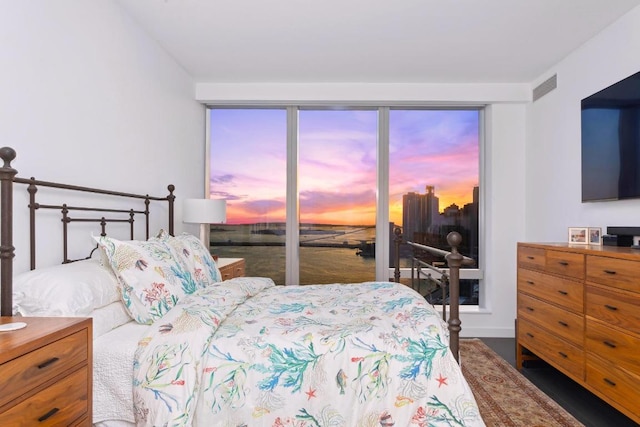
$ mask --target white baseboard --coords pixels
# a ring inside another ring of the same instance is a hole
[[[515,338],[515,330],[513,327],[509,328],[482,328],[466,327],[463,323],[460,335],[463,338],[479,337],[482,338],[486,337],[497,338]]]

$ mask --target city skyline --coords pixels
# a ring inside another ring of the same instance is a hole
[[[298,187],[299,191],[300,221],[304,223],[375,225],[377,125],[377,110],[300,110],[299,117]],[[265,110],[223,109],[211,111],[211,197],[227,199],[227,224],[285,222],[286,158],[286,110]],[[442,210],[454,203],[460,207],[473,201],[473,188],[478,186],[479,166],[478,125],[479,119],[477,110],[391,110],[390,115],[389,173],[390,197],[390,220],[398,224],[402,223],[402,196],[410,192],[424,193],[426,185],[434,186]]]

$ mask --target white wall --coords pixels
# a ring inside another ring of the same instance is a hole
[[[18,153],[13,165],[20,176],[121,191],[164,196],[169,183],[175,184],[178,200],[185,197],[201,197],[204,193],[205,114],[203,106],[194,100],[194,84],[189,75],[133,22],[114,1],[107,0],[30,0],[0,1],[0,146],[12,146]],[[16,248],[15,273],[28,269],[26,214],[26,202],[16,193],[14,244]],[[61,227],[58,219],[49,225],[39,226],[38,233],[45,241],[38,254],[38,266],[60,263],[61,259]],[[153,216],[152,230],[166,225],[166,215]],[[179,215],[176,221],[177,232],[183,228]]]
[[[527,118],[529,131],[526,153],[526,241],[567,241],[567,227],[574,226],[602,227],[604,233],[606,226],[640,226],[640,200],[617,201],[586,203],[581,203],[581,147],[580,100],[640,70],[640,6],[631,11],[549,70],[534,83],[534,87],[556,72],[558,77],[558,88],[530,105]]]
[[[483,285],[489,305],[485,309],[489,315],[476,315],[472,318],[466,317],[467,323],[464,327],[465,336],[513,337],[515,333],[514,322],[516,315],[516,245],[524,236],[525,205],[524,176],[526,133],[526,104],[493,104],[487,111],[487,130],[488,138],[485,149],[485,181],[486,185],[484,218],[485,228],[485,275]]]
[[[392,104],[431,103],[440,105],[451,104],[477,104],[513,102],[523,102],[530,99],[531,92],[527,84],[481,84],[393,83],[270,83],[258,83],[236,84],[199,82],[196,86],[196,99],[205,103],[243,104],[268,103],[325,103],[329,102],[352,103]]]

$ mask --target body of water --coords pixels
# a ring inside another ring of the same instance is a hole
[[[375,257],[358,255],[360,248],[375,241],[375,228],[371,227],[318,225],[301,229],[299,255],[300,253],[300,284],[356,283],[375,280]],[[211,229],[211,252],[223,258],[245,258],[245,276],[272,278],[276,284],[282,285],[286,284],[285,243],[284,225],[269,226],[249,225],[222,225]],[[461,280],[461,304],[478,304],[478,280]],[[429,295],[436,287],[430,280],[423,280],[414,288],[424,295]],[[410,258],[401,258],[401,267],[410,267],[411,263]],[[436,303],[441,296],[439,292],[432,296],[427,297],[429,301]],[[413,285],[409,279],[402,279],[403,284]]]
[[[318,225],[301,227],[300,240],[300,284],[352,283],[375,280],[375,258],[357,255],[361,248],[375,241],[375,227]],[[225,225],[212,227],[211,236],[212,252],[221,257],[238,258],[246,258],[246,276],[271,277],[278,284],[285,284],[285,244],[284,224],[268,226],[253,225]]]

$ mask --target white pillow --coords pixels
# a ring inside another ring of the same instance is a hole
[[[107,266],[102,266],[99,260],[90,259],[49,267],[36,269],[19,275],[14,278],[13,289],[13,312],[25,316],[86,316],[94,310],[119,300],[120,298],[117,279],[111,270]]]
[[[133,320],[125,308],[123,303],[121,301],[117,301],[102,307],[98,308],[89,313],[89,317],[93,317],[93,339],[95,339],[118,327],[127,323]]]

